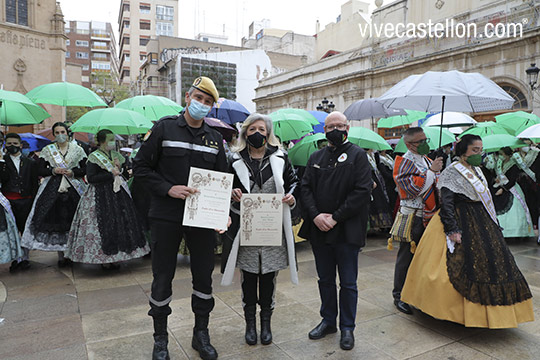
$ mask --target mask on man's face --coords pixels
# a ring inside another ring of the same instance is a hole
[[[421,155],[426,155],[429,153],[430,149],[429,144],[426,142],[424,142],[417,146],[417,153]]]
[[[6,146],[6,150],[7,150],[9,154],[14,155],[20,151],[20,147],[18,146],[12,145],[8,145],[10,146]]]
[[[331,131],[326,133],[326,137],[331,144],[335,146],[339,146],[345,142],[348,136],[348,134],[346,130],[338,130],[336,127],[335,129]]]
[[[196,120],[200,120],[206,116],[210,111],[212,107],[203,104],[197,101],[198,100],[191,99],[190,105],[188,106],[188,110],[189,114],[192,118]]]

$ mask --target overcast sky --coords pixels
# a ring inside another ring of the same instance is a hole
[[[192,38],[200,32],[223,35],[223,27],[231,45],[240,45],[241,37],[247,35],[249,25],[253,21],[258,21],[265,18],[271,20],[271,27],[290,30],[304,35],[314,35],[316,19],[320,21],[322,30],[326,24],[335,21],[340,12],[341,4],[346,2],[347,0],[221,0],[179,0],[179,37]],[[110,22],[117,33],[118,27],[118,16],[120,0],[59,0],[66,20],[90,20]],[[369,0],[372,11],[374,0]]]

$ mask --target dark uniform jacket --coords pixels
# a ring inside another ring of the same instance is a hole
[[[315,243],[325,243],[329,244],[343,242],[360,246],[364,246],[368,220],[372,185],[371,170],[365,151],[352,143],[348,142],[336,148],[328,146],[312,154],[307,164],[301,183],[301,198],[304,222],[298,235]],[[337,223],[335,227],[327,232],[320,231],[312,220],[321,213],[330,213]]]
[[[184,115],[180,115],[162,118],[155,124],[146,140],[142,145],[133,162],[133,171],[135,178],[141,181],[151,195],[151,203],[149,213],[149,218],[153,218],[177,222],[182,222],[185,201],[168,196],[168,192],[173,185],[187,185],[190,167],[196,167],[216,171],[227,172],[228,168],[221,134],[203,122],[201,128],[192,128],[187,125]]]
[[[23,197],[34,197],[38,191],[39,183],[37,162],[21,154],[19,171],[18,173],[9,153],[4,156],[4,161],[0,162],[0,177],[2,185],[2,193],[18,193]]]

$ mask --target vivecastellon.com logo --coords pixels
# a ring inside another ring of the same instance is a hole
[[[362,37],[379,38],[383,37],[388,38],[408,38],[412,39],[453,37],[458,38],[515,38],[523,36],[523,27],[529,20],[525,18],[522,22],[516,23],[500,23],[494,24],[489,22],[482,26],[475,23],[465,23],[457,22],[453,19],[448,19],[444,22],[434,22],[430,19],[427,23],[382,23],[377,25],[371,24],[359,24],[359,29]]]

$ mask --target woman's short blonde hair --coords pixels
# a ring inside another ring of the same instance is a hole
[[[256,113],[252,113],[243,123],[235,145],[232,150],[236,152],[239,152],[243,150],[247,147],[247,129],[254,123],[258,121],[264,121],[266,129],[267,144],[280,147],[280,143],[276,137],[274,133],[272,120],[269,116]]]

